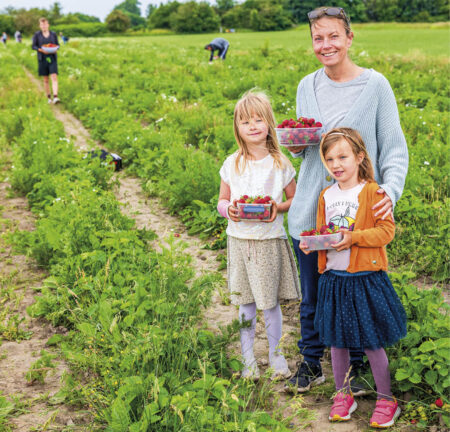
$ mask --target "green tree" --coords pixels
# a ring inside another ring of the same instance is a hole
[[[3,14],[1,15],[0,16],[0,31],[5,31],[10,37],[16,30],[13,17],[9,15]]]
[[[93,23],[97,22],[101,22],[99,18],[95,16],[83,14],[83,13],[76,12],[76,13],[71,14],[78,18],[80,22],[89,22]]]
[[[126,0],[114,7],[114,10],[119,10],[129,17],[132,27],[138,27],[145,26],[146,22],[145,18],[141,16],[140,4],[140,0]]]
[[[364,22],[368,20],[366,9],[366,0],[329,0],[325,1],[319,0],[284,0],[284,7],[289,10],[296,22],[303,23],[308,22],[307,13],[314,9],[325,5],[332,7],[343,7],[350,17],[351,21],[358,22]]]
[[[62,12],[62,8],[59,2],[55,2],[49,9],[48,16],[49,21],[53,23],[54,23],[60,19],[61,19],[63,15]]]
[[[34,8],[27,10],[22,8],[15,11],[14,16],[14,23],[16,28],[21,30],[24,34],[31,34],[38,30],[39,30],[39,18],[47,16],[48,11],[44,9]]]
[[[115,6],[113,10],[121,10],[122,12],[126,12],[139,16],[141,15],[140,5],[140,1],[138,0],[126,0],[121,3]]]
[[[179,6],[176,11],[170,15],[170,27],[177,32],[184,33],[199,33],[217,31],[220,22],[219,18],[212,7],[207,2],[197,3],[194,1],[190,1]]]
[[[235,7],[236,1],[234,0],[216,0],[216,4],[215,9],[219,14],[219,15],[223,16],[223,15],[234,7]]]
[[[250,18],[249,23],[251,29],[258,31],[282,30],[292,26],[292,15],[285,8],[284,0],[247,0],[242,6],[247,9]]]
[[[148,21],[149,27],[156,28],[165,28],[170,29],[170,16],[175,13],[180,5],[179,1],[171,1],[166,4],[162,4],[158,7],[152,11],[152,12],[149,16]]]
[[[106,24],[109,31],[116,33],[122,33],[126,31],[131,25],[131,21],[129,17],[123,12],[119,10],[114,10],[106,17]]]
[[[398,19],[398,11],[399,13],[398,4],[398,0],[368,0],[366,4],[368,18],[373,21],[377,21],[386,22],[394,21]]]

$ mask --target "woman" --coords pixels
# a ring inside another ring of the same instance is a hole
[[[373,69],[365,69],[353,63],[348,54],[354,36],[351,30],[349,17],[341,7],[320,7],[308,13],[313,49],[317,58],[324,67],[301,79],[297,92],[297,116],[312,118],[323,123],[325,132],[337,127],[348,127],[358,130],[367,146],[368,152],[375,166],[375,179],[381,188],[377,193],[384,194],[384,198],[373,209],[375,215],[383,214],[383,218],[389,216],[402,193],[408,166],[408,154],[406,141],[401,128],[395,97],[387,79]],[[312,386],[325,382],[320,363],[324,348],[314,328],[314,319],[317,299],[318,277],[317,252],[306,255],[299,249],[299,236],[302,231],[310,229],[316,225],[317,204],[320,191],[334,182],[322,164],[319,153],[319,146],[300,146],[291,150],[293,157],[303,157],[298,179],[296,192],[288,214],[288,224],[299,266],[302,298],[300,309],[301,337],[298,344],[303,360],[296,373],[287,384],[287,388],[304,393]],[[355,395],[362,395],[367,392],[357,379],[363,365],[362,352],[356,347],[351,353],[351,364],[352,390]]]
[[[58,78],[57,76],[58,72],[57,57],[56,53],[52,54],[46,54],[42,47],[44,45],[52,43],[51,44],[59,45],[56,33],[49,30],[49,21],[45,18],[40,18],[39,22],[41,30],[35,33],[32,40],[32,49],[38,51],[37,55],[38,61],[38,74],[43,77],[45,91],[48,99],[48,104],[52,103],[56,104],[60,102],[58,95]],[[49,75],[52,81],[53,98],[51,97],[49,82]]]

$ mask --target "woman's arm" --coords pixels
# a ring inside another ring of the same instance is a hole
[[[391,215],[383,219],[383,215],[377,215],[379,216],[372,215],[374,226],[366,229],[356,229],[353,231],[349,231],[346,229],[341,229],[340,231],[343,235],[343,239],[333,247],[338,251],[350,248],[353,244],[359,247],[382,247],[387,245],[394,238],[395,232],[395,225]],[[371,201],[367,205],[366,212],[370,212],[373,205],[382,200],[382,198],[378,193],[373,193]],[[361,215],[367,219],[367,216]]]
[[[408,169],[408,150],[406,140],[401,127],[395,96],[387,79],[382,76],[379,88],[380,93],[376,119],[378,156],[378,162],[381,180],[379,194],[384,194],[383,199],[378,202],[374,208],[376,216],[383,215],[385,218],[392,213],[393,206],[401,198]]]

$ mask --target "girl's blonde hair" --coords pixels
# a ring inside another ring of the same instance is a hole
[[[363,159],[359,165],[358,174],[359,180],[374,181],[374,169],[363,140],[360,134],[355,130],[350,128],[343,127],[339,128],[335,128],[326,133],[322,139],[320,145],[320,155],[322,162],[329,172],[326,162],[325,157],[330,148],[335,144],[342,139],[345,139],[349,144],[356,158],[362,153],[363,155]]]
[[[290,163],[286,156],[281,152],[275,130],[276,125],[275,118],[270,102],[269,97],[263,92],[252,89],[246,92],[236,104],[234,112],[234,135],[239,147],[238,154],[235,163],[236,172],[241,173],[250,157],[250,154],[246,143],[239,133],[239,125],[240,121],[250,119],[254,114],[262,119],[268,127],[268,133],[266,143],[269,154],[273,157],[276,167],[280,169]]]

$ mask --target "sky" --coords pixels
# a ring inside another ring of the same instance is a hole
[[[80,12],[88,15],[92,15],[97,17],[104,21],[106,17],[112,10],[114,6],[122,2],[124,0],[58,0],[62,8],[62,13],[76,12]],[[38,7],[47,9],[54,4],[55,0],[0,0],[0,11],[6,7],[11,6],[15,8],[24,8],[28,9],[34,7]],[[140,0],[141,6],[142,14],[144,17],[148,4],[158,4],[166,2],[168,0]]]

